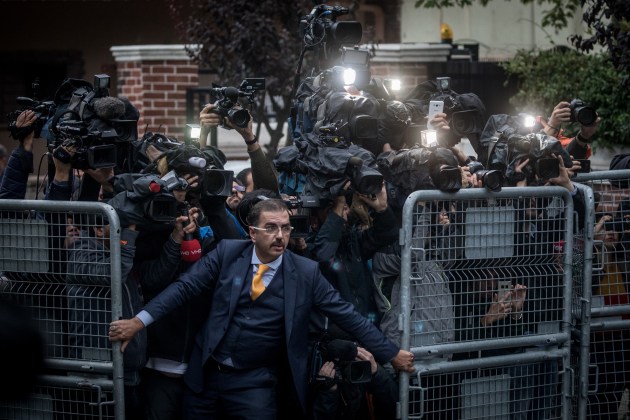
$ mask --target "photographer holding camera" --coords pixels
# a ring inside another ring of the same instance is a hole
[[[628,284],[625,277],[625,249],[622,238],[629,229],[629,224],[628,216],[622,211],[617,212],[600,214],[594,228],[594,239],[601,244],[594,246],[594,252],[596,260],[601,269],[593,271],[592,290],[593,300],[598,306],[613,307],[630,303],[628,292]],[[617,417],[618,408],[623,396],[625,386],[628,382],[628,369],[630,358],[628,343],[630,339],[627,329],[613,329],[602,331],[592,331],[590,337],[590,364],[597,366],[599,377],[598,394],[589,397],[589,418],[611,419]],[[615,320],[615,317],[602,317],[601,321]]]
[[[590,145],[600,123],[601,119],[593,108],[586,105],[579,99],[575,99],[570,102],[562,101],[557,104],[554,108],[551,115],[543,128],[543,132],[548,135],[558,138],[569,153],[576,159],[588,159],[591,155],[592,150]],[[576,122],[580,124],[580,130],[575,137],[571,138],[563,136],[562,124]]]
[[[107,314],[111,312],[109,300],[99,298],[101,289],[111,286],[109,243],[109,223],[100,216],[89,215],[85,224],[87,229],[82,236],[73,242],[68,252],[68,262],[66,291],[70,322],[69,340],[71,357],[86,358],[103,351],[108,351],[111,347],[107,340],[107,332],[99,330],[103,323],[93,321],[95,314]],[[153,283],[167,282],[172,278],[181,261],[180,245],[186,234],[198,229],[195,223],[188,223],[185,227],[183,223],[197,216],[192,208],[188,215],[176,218],[171,234],[157,256],[152,260],[133,262],[136,255],[136,241],[140,232],[136,228],[135,224],[124,226],[121,233],[121,273],[123,297],[123,316],[130,316],[142,308],[143,302],[141,283],[144,279],[150,279]],[[128,418],[144,418],[144,404],[140,393],[141,371],[147,360],[147,334],[143,332],[131,342],[124,354],[125,410]],[[121,222],[129,217],[121,214]]]
[[[200,113],[200,124],[202,128],[200,136],[200,148],[203,149],[206,145],[209,129],[221,125],[231,129],[235,129],[242,137],[247,147],[247,151],[251,159],[252,177],[254,184],[254,189],[263,188],[278,191],[279,187],[277,179],[277,174],[272,164],[268,159],[259,143],[259,140],[252,131],[253,125],[251,115],[246,126],[242,127],[236,125],[228,118],[216,112],[217,104],[207,104]],[[247,112],[243,108],[242,111]]]
[[[352,197],[352,204],[348,205],[346,195],[337,196],[329,209],[322,210],[325,219],[314,237],[311,251],[314,259],[322,263],[323,274],[348,302],[353,303],[357,311],[363,315],[376,321],[381,317],[376,312],[374,296],[376,292],[371,279],[371,271],[368,262],[379,248],[394,243],[398,236],[396,220],[394,214],[387,204],[387,194],[384,185],[375,197],[354,193]],[[368,216],[362,208],[372,211]]]
[[[395,419],[395,405],[398,390],[397,385],[388,373],[379,366],[370,352],[362,347],[358,346],[355,361],[367,361],[370,365],[371,381],[361,383],[351,383],[347,380],[339,379],[339,368],[334,361],[325,361],[319,370],[317,380],[322,382],[316,384],[316,391],[311,418],[315,420],[342,419],[349,420],[370,418],[370,415],[380,420]],[[374,399],[373,413],[370,413],[370,405],[364,397],[366,393],[373,395]],[[392,403],[389,405],[378,404],[388,400]]]

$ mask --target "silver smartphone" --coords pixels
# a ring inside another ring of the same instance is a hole
[[[429,128],[433,128],[430,124],[430,122],[435,116],[436,115],[443,112],[444,105],[444,101],[430,101],[429,106],[428,115],[427,113],[428,119],[428,124]]]
[[[498,299],[499,301],[504,300],[511,290],[511,281],[509,280],[500,280],[498,283]]]

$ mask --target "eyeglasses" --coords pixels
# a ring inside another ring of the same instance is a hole
[[[236,185],[232,187],[232,194],[241,194],[244,192],[246,188],[244,186]]]
[[[279,225],[268,225],[263,228],[258,227],[254,226],[249,226],[252,228],[256,230],[265,232],[266,234],[273,235],[277,235],[277,234],[279,230],[281,231],[283,235],[286,235],[290,234],[293,229],[293,227],[289,225],[277,226]]]

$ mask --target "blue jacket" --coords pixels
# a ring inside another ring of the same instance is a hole
[[[340,295],[321,274],[316,262],[296,255],[289,251],[285,251],[281,267],[284,279],[285,315],[285,343],[294,386],[302,408],[305,412],[308,387],[307,365],[308,357],[308,328],[311,312],[316,309],[353,335],[370,351],[380,363],[386,363],[397,355],[399,349],[363,317],[355,311],[351,304],[341,299]],[[251,241],[222,240],[214,251],[206,255],[144,308],[155,320],[187,302],[192,297],[208,292],[212,294],[209,317],[197,337],[185,379],[188,386],[197,393],[203,389],[203,366],[212,355],[221,341],[234,314],[240,292],[250,266],[254,246]]]

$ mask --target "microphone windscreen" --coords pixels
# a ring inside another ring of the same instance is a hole
[[[117,98],[113,97],[104,97],[95,100],[93,106],[94,111],[98,118],[105,120],[109,120],[120,119],[125,113],[125,105],[123,101]]]
[[[353,156],[348,159],[348,166],[359,167],[361,167],[363,164],[363,159],[360,158],[355,156]]]
[[[196,238],[191,240],[186,240],[182,241],[180,248],[181,259],[186,262],[194,262],[198,261],[201,257],[202,253],[200,243]]]
[[[229,98],[237,98],[239,95],[239,91],[237,88],[233,87],[229,86],[231,87],[225,87],[224,90],[224,95]]]

